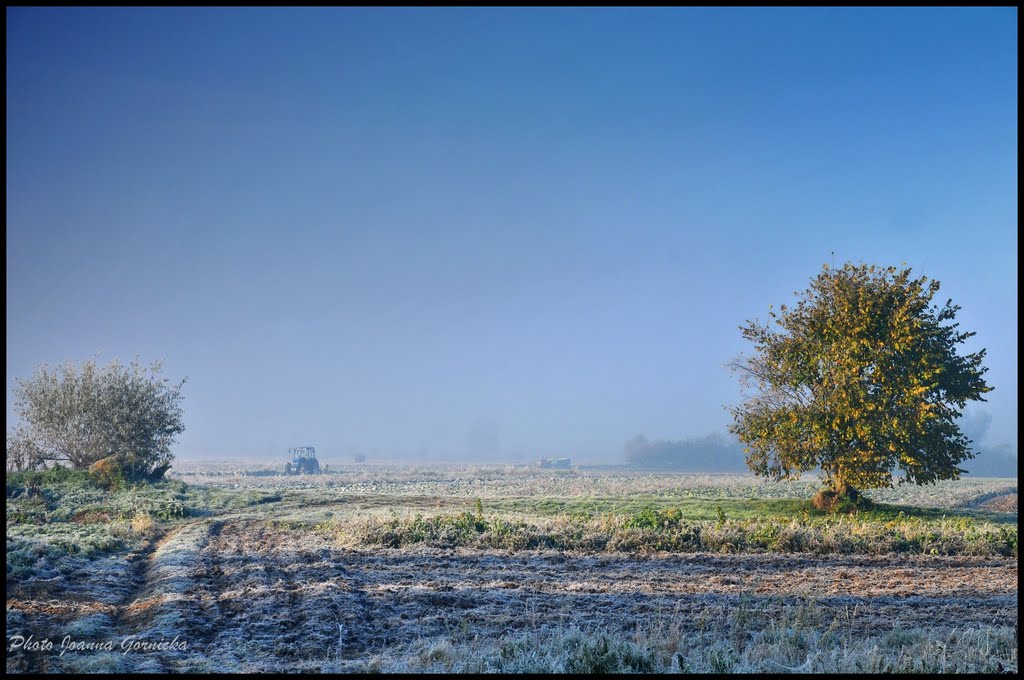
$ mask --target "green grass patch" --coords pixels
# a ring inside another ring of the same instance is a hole
[[[639,513],[648,508],[659,510],[674,509],[689,521],[718,520],[721,512],[729,519],[747,519],[764,518],[787,519],[799,516],[807,521],[819,520],[824,521],[837,516],[815,510],[806,499],[700,498],[654,495],[639,495],[632,497],[600,497],[536,498],[525,497],[488,500],[487,508],[501,512],[515,513],[540,517],[553,517],[567,515],[583,515],[596,516],[604,514],[631,515]],[[936,521],[952,518],[963,518],[996,524],[1017,525],[1016,514],[992,512],[968,508],[928,508],[872,503],[869,509],[858,510],[857,516],[864,521],[888,521],[904,517],[915,517],[923,520]]]
[[[349,545],[397,548],[420,545],[444,548],[468,547],[482,549],[523,550],[551,549],[564,551],[637,553],[674,552],[865,554],[988,555],[1017,556],[1017,525],[987,523],[966,517],[924,518],[881,509],[873,511],[873,517],[814,514],[807,502],[799,502],[789,514],[732,517],[719,505],[713,518],[695,519],[684,508],[644,506],[635,512],[592,515],[584,511],[536,519],[501,515],[479,511],[425,516],[419,513],[412,517],[353,517],[319,525],[315,528],[329,530]]]

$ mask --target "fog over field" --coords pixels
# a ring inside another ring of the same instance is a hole
[[[12,8],[8,13],[7,420],[13,423],[11,384],[43,362],[163,358],[170,378],[186,377],[185,422],[175,453],[183,458],[278,457],[292,446],[312,444],[343,457],[359,452],[378,460],[528,460],[564,455],[592,463],[620,463],[628,440],[679,441],[724,432],[740,393],[726,363],[750,349],[737,327],[791,299],[825,263],[906,265],[943,283],[937,299],[960,304],[962,329],[977,332],[963,351],[987,348],[989,445],[1017,451],[1016,33],[1012,10],[558,9],[113,10]]]
[[[727,473],[747,472],[742,444],[727,434],[714,433],[704,436],[673,440],[651,440],[640,434],[625,442],[620,455],[598,456],[572,456],[572,451],[561,451],[578,465],[625,465],[637,469],[706,473],[722,472]],[[317,446],[318,456],[329,464],[349,464],[357,460],[371,464],[401,464],[488,463],[521,465],[536,464],[542,456],[502,452],[497,430],[492,426],[472,433],[470,450],[461,452],[432,451],[424,447],[414,452],[379,450],[355,447]],[[984,477],[1017,477],[1017,452],[1007,443],[993,443],[988,436],[992,416],[986,411],[975,409],[968,412],[960,422],[964,433],[973,443],[972,449],[979,455],[963,464],[969,475]],[[208,456],[179,456],[181,464],[206,461],[234,461],[240,464],[255,463],[284,465],[287,455],[281,451],[274,454],[229,456],[212,454]]]

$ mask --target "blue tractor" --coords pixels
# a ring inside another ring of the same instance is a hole
[[[297,447],[288,449],[292,460],[286,463],[284,471],[286,475],[300,474],[319,474],[321,470],[318,460],[315,453],[315,448],[311,446]]]

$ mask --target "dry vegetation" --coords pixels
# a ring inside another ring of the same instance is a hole
[[[7,484],[7,671],[158,672],[246,671],[523,672],[892,672],[897,671],[994,672],[1017,669],[1017,547],[1016,480],[973,480],[870,494],[880,504],[855,516],[822,516],[809,507],[814,482],[778,486],[739,476],[543,471],[504,467],[342,468],[318,477],[259,476],[211,466],[172,482],[106,493],[72,472],[13,477]],[[176,637],[187,645],[124,653],[120,641],[169,642]],[[51,651],[11,650],[11,637],[53,640]],[[114,640],[114,649],[60,650],[65,635],[81,645]]]

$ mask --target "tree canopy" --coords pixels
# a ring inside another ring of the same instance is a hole
[[[53,368],[43,363],[29,379],[16,379],[14,408],[22,422],[14,433],[7,433],[7,469],[36,468],[58,463],[84,469],[103,459],[112,458],[128,477],[162,475],[173,458],[170,449],[177,435],[184,431],[181,405],[183,380],[177,384],[158,376],[162,366],[157,362],[147,369],[137,359],[126,367],[115,360],[105,367],[99,367],[94,360],[85,361],[80,368],[72,361]]]
[[[745,400],[731,411],[734,421],[729,429],[746,445],[747,465],[754,473],[774,479],[799,478],[800,473],[820,468],[833,489],[888,487],[893,485],[893,473],[898,470],[898,481],[921,484],[960,477],[959,463],[975,456],[957,421],[967,403],[992,390],[983,379],[985,350],[962,355],[956,349],[976,333],[959,331],[954,319],[960,307],[947,300],[943,306],[931,303],[941,284],[923,277],[912,278],[910,269],[846,264],[840,270],[825,266],[792,308],[782,305],[765,325],[752,320],[740,327],[744,338],[754,343],[754,354],[732,362],[742,381]]]

